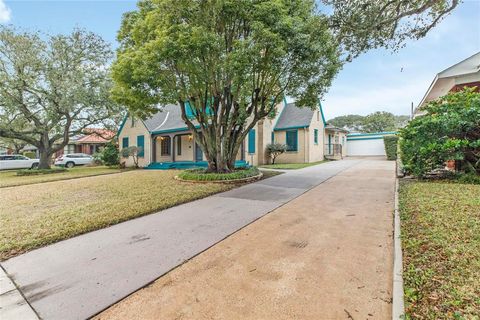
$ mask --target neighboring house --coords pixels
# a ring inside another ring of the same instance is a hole
[[[266,151],[266,146],[273,142],[287,145],[288,151],[277,158],[276,163],[299,163],[320,161],[327,157],[338,159],[346,155],[346,131],[327,125],[324,118],[321,105],[314,109],[296,107],[294,103],[288,103],[284,102],[277,105],[276,117],[261,120],[250,131],[242,145],[237,157],[238,165],[247,162],[252,165],[268,164],[270,160]],[[140,146],[142,151],[139,157],[139,166],[144,167],[166,169],[198,165],[205,166],[206,162],[202,150],[195,142],[191,133],[182,119],[180,107],[176,105],[165,105],[162,110],[146,120],[142,120],[129,116],[125,118],[118,132],[119,149],[131,146]],[[132,158],[124,159],[128,167],[133,165]]]
[[[480,93],[480,51],[472,56],[448,68],[437,74],[427,91],[420,103],[414,111],[414,117],[418,116],[423,114],[421,108],[424,105],[430,101],[435,100],[444,95],[450,92],[455,92],[461,90],[465,87],[477,87],[477,89]]]
[[[112,140],[115,136],[115,132],[106,129],[92,128],[87,128],[83,130],[83,134],[72,137],[67,145],[63,149],[56,153],[56,157],[57,157],[63,154],[79,153],[83,153],[91,155],[97,152],[108,142]]]

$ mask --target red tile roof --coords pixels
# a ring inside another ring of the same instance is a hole
[[[84,130],[85,135],[81,137],[74,142],[79,143],[105,143],[111,140],[115,135],[113,131],[105,129],[88,128]]]

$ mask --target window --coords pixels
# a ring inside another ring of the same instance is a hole
[[[248,153],[255,153],[255,129],[251,129],[248,134]]]
[[[144,135],[139,135],[141,136],[137,136],[137,147],[140,148],[139,152],[138,153],[138,157],[144,157]]]
[[[182,149],[181,151],[182,147],[182,136],[177,136],[177,155],[181,155],[182,151],[181,153]]]
[[[286,137],[287,151],[298,151],[298,142],[297,144],[298,136],[298,130],[289,130],[291,131],[286,131]]]
[[[128,137],[124,137],[122,140],[122,148],[127,148],[129,145],[129,139]]]
[[[166,156],[170,155],[170,141],[171,143],[170,137],[166,136],[160,138],[161,140],[161,156]]]
[[[314,143],[317,144],[318,144],[318,129],[314,129]]]
[[[273,145],[274,141],[274,133],[272,130],[271,135],[271,142]]]

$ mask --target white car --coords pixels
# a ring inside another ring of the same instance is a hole
[[[39,163],[39,159],[31,159],[22,155],[0,155],[0,170],[15,169],[34,169],[38,167]]]
[[[73,154],[69,154],[63,155],[59,157],[56,159],[54,164],[57,166],[63,166],[69,168],[80,165],[84,165],[93,163],[94,160],[92,156],[87,154],[79,153],[75,153]]]

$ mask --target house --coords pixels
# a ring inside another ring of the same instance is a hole
[[[477,87],[477,89],[480,93],[480,51],[470,57],[444,70],[437,74],[421,101],[414,111],[414,117],[418,116],[423,114],[421,108],[430,101],[435,100],[444,95],[450,92],[455,92],[461,90],[465,87]]]
[[[320,103],[315,109],[305,108],[299,108],[293,103],[289,103],[285,100],[277,105],[277,111],[275,117],[264,119],[260,121],[251,129],[242,145],[237,158],[238,166],[247,163],[254,165],[268,164],[270,160],[266,151],[266,146],[273,142],[287,145],[287,152],[279,156],[275,162],[280,163],[299,163],[320,161],[327,157],[334,159],[339,159],[346,155],[346,131],[326,124]],[[191,133],[182,119],[180,106],[171,104],[162,107],[161,110],[146,120],[142,120],[135,117],[126,116],[118,132],[119,149],[131,146],[141,147],[141,152],[139,156],[139,166],[158,169],[183,168],[194,166],[206,166],[206,160],[201,149],[195,142]],[[133,160],[129,158],[124,160],[127,166],[133,166]]]
[[[106,129],[94,128],[86,128],[81,135],[79,135],[72,137],[67,145],[63,149],[56,153],[56,157],[57,157],[63,154],[79,153],[83,153],[91,155],[97,152],[108,142],[112,140],[115,136],[115,132]]]

